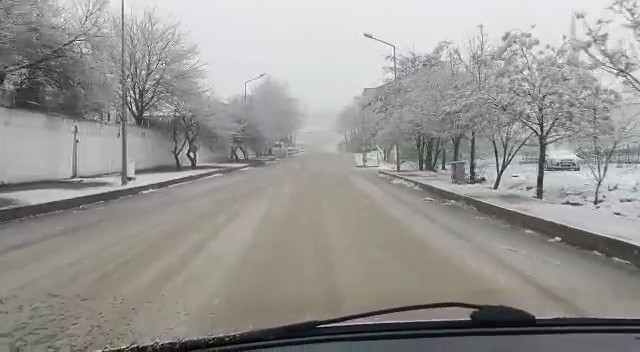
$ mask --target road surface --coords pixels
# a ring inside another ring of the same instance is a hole
[[[353,168],[353,157],[308,149],[307,154],[272,165],[206,179],[77,209],[0,225],[0,318],[9,322],[13,338],[33,345],[71,343],[77,348],[96,348],[162,339],[236,331],[406,304],[454,300],[481,303],[503,303],[523,308],[539,315],[640,315],[640,275],[637,269],[576,249],[482,215],[454,203],[428,199],[426,193],[379,177],[374,170]],[[440,318],[464,316],[462,311],[437,311],[401,315],[392,318]]]

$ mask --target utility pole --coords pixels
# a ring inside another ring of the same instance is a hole
[[[244,104],[247,105],[247,84],[251,82],[259,79],[265,76],[266,74],[267,73],[263,73],[258,76],[254,78],[248,80],[244,82]]]
[[[377,41],[392,47],[393,59],[394,83],[397,90],[397,67],[396,50],[396,46],[390,43],[374,37],[373,35],[368,33],[362,34],[367,38]],[[400,163],[399,140],[399,133],[400,132],[396,131],[396,140],[395,145],[396,153],[395,151],[396,157],[396,171],[400,173]]]
[[[72,178],[77,178],[78,176],[78,126],[74,124],[73,129],[73,139],[72,158],[73,156],[72,163]]]
[[[397,67],[396,50],[396,46],[391,44],[388,44],[392,46],[393,50],[393,54],[394,74],[394,84],[397,91]],[[400,172],[400,156],[398,136],[398,131],[396,131],[396,172]]]
[[[127,121],[126,114],[126,102],[125,79],[125,21],[125,15],[124,17],[125,5],[124,0],[121,0],[121,75],[120,79],[121,91],[121,124],[122,156],[121,181],[121,185],[128,185],[128,180],[127,139],[126,128]]]
[[[362,166],[365,167],[367,166],[367,149],[366,147],[367,141],[365,129],[365,102],[361,100],[360,108],[361,106],[361,132],[362,142],[361,140],[362,146]]]

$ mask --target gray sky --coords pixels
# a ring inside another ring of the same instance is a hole
[[[155,6],[160,13],[181,22],[182,28],[190,33],[190,39],[199,45],[202,57],[209,65],[209,77],[218,95],[224,97],[243,92],[243,81],[263,72],[288,82],[292,93],[306,105],[311,116],[333,114],[365,87],[377,85],[383,76],[381,68],[389,51],[386,46],[363,37],[362,32],[369,32],[382,39],[396,44],[401,52],[407,50],[427,51],[444,38],[461,44],[476,32],[476,25],[482,23],[492,39],[497,40],[506,30],[536,25],[535,33],[542,41],[557,43],[563,34],[569,33],[572,10],[585,10],[592,14],[601,14],[611,0],[542,0],[534,1],[512,0],[298,0],[126,0],[128,8],[138,11],[148,6]]]

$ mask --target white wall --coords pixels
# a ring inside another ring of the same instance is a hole
[[[73,136],[74,126],[78,126],[78,176],[90,176],[120,171],[121,161],[121,143],[118,125],[106,125],[98,122],[73,120],[21,110],[0,108],[0,184],[71,178],[72,174],[73,154]],[[167,137],[156,131],[135,126],[128,126],[127,140],[130,160],[135,161],[137,170],[166,165],[175,165],[171,151],[173,144]],[[199,161],[205,162],[224,157],[225,151],[214,153],[204,147],[199,150]],[[183,164],[187,164],[187,159],[183,156]]]

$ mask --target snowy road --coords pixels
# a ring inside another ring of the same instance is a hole
[[[11,321],[13,338],[40,344],[65,340],[81,348],[126,344],[135,341],[226,332],[405,304],[454,300],[515,305],[539,315],[640,315],[640,271],[625,265],[551,241],[546,238],[485,217],[459,205],[425,197],[426,193],[379,178],[374,169],[354,169],[352,157],[307,149],[308,154],[263,168],[255,168],[221,177],[210,178],[71,211],[0,225],[0,313],[0,318]],[[460,311],[438,311],[392,317],[425,318],[463,317]]]

